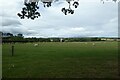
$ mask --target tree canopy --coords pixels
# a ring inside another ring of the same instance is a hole
[[[40,17],[40,15],[41,17],[40,12],[36,11],[39,9],[38,2],[41,1],[42,2],[44,7],[51,7],[53,2],[57,2],[61,0],[24,0],[24,3],[25,7],[23,7],[21,13],[16,14],[22,19],[24,19],[26,16],[26,18],[34,20],[36,18]],[[74,8],[78,8],[79,4],[79,0],[65,0],[69,5],[69,7],[67,8],[63,7],[61,10],[65,15],[70,14],[74,14],[74,10],[70,7],[73,6]],[[110,0],[101,0],[104,5],[105,1],[112,1]],[[120,1],[118,0],[111,0],[114,2]],[[70,2],[73,1],[73,3]]]

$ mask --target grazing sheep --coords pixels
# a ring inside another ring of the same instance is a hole
[[[35,47],[39,46],[37,45],[39,44],[34,44]]]
[[[87,44],[87,42],[84,43]]]
[[[94,46],[95,46],[95,43],[91,44]]]

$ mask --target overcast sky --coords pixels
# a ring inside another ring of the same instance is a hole
[[[107,2],[104,4],[98,0],[81,0],[79,1],[80,3],[79,7],[76,9],[72,8],[76,11],[75,12],[73,15],[64,15],[61,11],[62,8],[65,7],[67,8],[68,6],[67,2],[63,1],[65,0],[61,0],[58,2],[52,3],[52,7],[48,8],[44,8],[42,3],[40,1],[39,4],[40,9],[38,10],[41,14],[41,18],[40,16],[39,18],[34,20],[28,19],[21,19],[16,15],[19,11],[20,12],[24,5],[23,4],[24,1],[22,0],[0,0],[0,23],[3,25],[0,25],[0,31],[13,33],[14,34],[20,33],[24,34],[25,37],[117,37],[118,35],[118,3],[111,2]]]

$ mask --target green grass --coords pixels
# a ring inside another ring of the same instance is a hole
[[[92,42],[88,42],[86,45],[86,42],[67,42],[62,43],[56,42],[54,43],[50,42],[48,43],[39,43],[39,45],[38,47],[34,47],[34,43],[28,43],[24,44],[16,43],[15,46],[15,53],[13,57],[11,55],[11,44],[3,44],[3,77],[6,78],[117,78],[118,76],[118,59],[117,61],[118,55],[118,43],[116,42],[96,42],[94,47],[92,44]],[[11,66],[14,65],[14,67]]]

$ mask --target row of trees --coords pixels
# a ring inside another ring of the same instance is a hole
[[[15,35],[11,33],[6,33],[0,32],[0,37],[2,38],[2,42],[19,42],[23,41],[24,37],[23,34],[19,33],[16,35]]]
[[[107,38],[93,37],[92,38],[90,37],[74,38],[38,38],[34,37],[30,38],[25,38],[24,39],[23,34],[18,34],[14,36],[13,34],[9,33],[2,33],[1,31],[2,39],[3,44],[4,43],[17,42],[24,42],[22,43],[31,42],[83,42],[96,41],[103,41],[110,40],[115,41],[118,39],[116,38]]]
[[[30,38],[16,37],[3,37],[2,40],[3,43],[16,42],[24,42],[22,43],[31,42],[83,42],[96,41],[105,41],[100,39],[102,38],[96,38],[98,37],[94,38]]]

